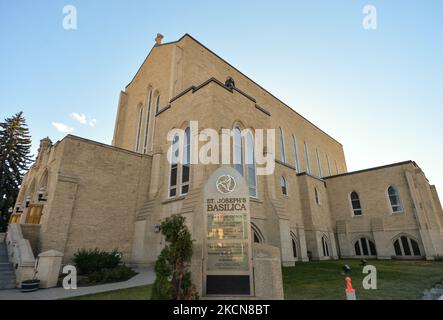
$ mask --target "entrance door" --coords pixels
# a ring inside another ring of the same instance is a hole
[[[28,224],[40,224],[41,217],[42,213],[43,205],[41,204],[31,204],[28,209],[28,212],[25,223]]]

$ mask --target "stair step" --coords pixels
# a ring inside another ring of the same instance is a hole
[[[8,276],[13,275],[14,275],[14,270],[10,269],[8,270],[2,270],[0,273],[0,279],[1,279]]]

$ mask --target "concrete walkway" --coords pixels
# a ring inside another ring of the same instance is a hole
[[[23,293],[18,289],[0,290],[0,300],[55,300],[90,294],[105,292],[152,284],[155,279],[155,273],[152,267],[136,269],[134,270],[139,273],[129,280],[122,282],[86,287],[78,287],[77,289],[67,290],[61,287],[47,289],[43,289],[33,292]]]

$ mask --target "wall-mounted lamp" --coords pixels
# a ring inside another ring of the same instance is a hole
[[[155,233],[159,233],[161,230],[161,226],[159,225],[155,225],[154,227],[154,231]]]
[[[25,207],[28,208],[31,200],[31,198],[28,194],[28,196],[26,196],[25,203]]]
[[[21,213],[24,211],[22,210],[21,209],[22,204],[21,203],[17,203],[16,205],[15,212],[17,213]]]
[[[45,190],[43,187],[39,189],[38,196],[38,200],[39,202],[44,201],[48,201],[46,200],[48,199],[44,198],[43,197]]]

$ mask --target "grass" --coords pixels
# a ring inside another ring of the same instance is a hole
[[[66,299],[67,300],[150,300],[151,296],[152,289],[152,285],[146,285],[142,286],[106,292],[94,294],[79,296]]]
[[[432,287],[443,280],[443,262],[417,261],[371,260],[367,262],[377,268],[377,290],[365,290],[362,284],[363,278],[367,275],[362,273],[362,269],[358,260],[338,260],[330,261],[303,263],[298,264],[294,267],[283,267],[283,275],[285,299],[314,299],[337,300],[345,299],[345,290],[346,284],[341,269],[344,264],[348,264],[352,270],[350,277],[358,300],[375,300],[379,299],[388,300],[420,299],[424,290]]]
[[[299,263],[294,267],[283,267],[283,274],[285,299],[310,299],[341,300],[345,299],[345,277],[341,272],[341,267],[347,263],[352,269],[351,277],[353,286],[356,291],[357,299],[364,300],[420,299],[424,290],[432,287],[443,280],[443,261],[438,262],[420,261],[371,260],[367,262],[377,268],[377,290],[364,290],[362,284],[362,280],[366,275],[362,273],[362,269],[358,260],[339,260],[330,261]],[[138,287],[70,298],[74,300],[147,300],[151,298],[152,285]]]

